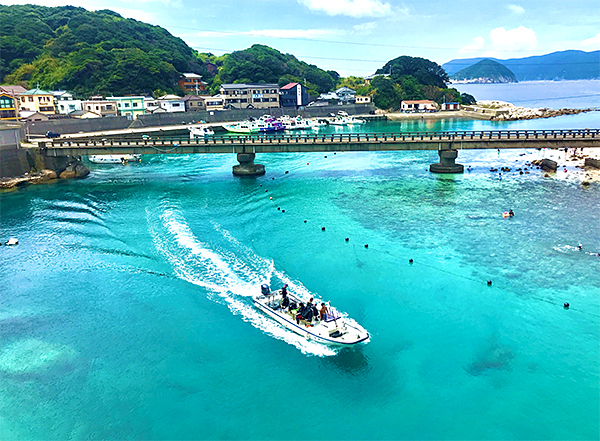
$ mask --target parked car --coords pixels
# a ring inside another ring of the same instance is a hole
[[[46,138],[59,138],[61,135],[58,133],[50,131],[49,131],[45,133]]]

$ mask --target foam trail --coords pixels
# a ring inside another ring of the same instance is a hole
[[[261,313],[247,300],[264,280],[270,280],[274,272],[274,262],[259,257],[241,245],[225,231],[217,229],[230,243],[234,244],[235,253],[231,251],[212,249],[193,234],[182,215],[174,209],[170,208],[163,211],[160,217],[160,225],[166,228],[166,232],[160,232],[158,228],[153,228],[151,213],[147,210],[150,230],[157,248],[173,266],[176,276],[217,295],[211,299],[225,302],[232,312],[251,324],[272,336],[295,346],[303,353],[320,356],[335,355],[336,351],[331,348],[309,341],[279,325]],[[238,251],[242,257],[237,257]]]

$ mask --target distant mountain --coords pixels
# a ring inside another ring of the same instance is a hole
[[[442,65],[450,77],[462,69],[473,65],[485,59],[489,59],[500,63],[512,71],[515,75],[518,81],[557,80],[600,79],[600,51],[587,52],[575,50],[568,50],[544,55],[503,60],[494,58],[482,58],[454,59]]]
[[[450,77],[453,82],[478,83],[510,83],[517,82],[517,79],[514,73],[509,69],[500,63],[496,61],[488,59],[484,59],[469,67],[462,69]]]

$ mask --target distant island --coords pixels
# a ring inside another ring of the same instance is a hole
[[[513,83],[518,82],[514,73],[502,64],[496,61],[489,59],[484,59],[471,66],[460,70],[450,77],[453,83]]]
[[[503,60],[494,58],[480,58],[454,59],[442,65],[446,72],[451,76],[485,59],[496,61],[512,71],[516,77],[517,81],[566,80],[600,79],[600,51],[587,52],[576,50],[567,50],[543,55]]]

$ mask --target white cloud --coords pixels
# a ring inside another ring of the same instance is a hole
[[[366,22],[368,23],[357,24],[359,25],[354,25],[353,28],[355,33],[364,34],[370,34],[376,27],[376,23],[374,22]]]
[[[585,40],[580,43],[581,46],[589,50],[593,50],[600,49],[600,34],[599,32],[596,36]]]
[[[537,38],[535,33],[532,29],[521,26],[517,28],[508,30],[502,27],[496,28],[490,32],[490,36],[494,49],[503,51],[516,50],[534,50],[537,46]]]
[[[137,20],[143,22],[151,24],[157,25],[161,22],[155,14],[147,11],[137,9],[121,8],[112,8],[113,11],[116,12],[125,18],[129,18]]]
[[[316,11],[321,11],[333,16],[338,15],[344,15],[354,17],[378,17],[391,15],[392,9],[390,3],[384,3],[378,0],[297,0],[306,6],[311,10]]]
[[[522,7],[517,5],[510,4],[506,6],[510,11],[516,14],[523,14],[525,11],[526,10]]]
[[[175,8],[180,8],[183,6],[181,0],[120,0],[124,3],[134,4],[155,3],[161,3],[166,6],[177,7]]]
[[[263,36],[261,37],[284,38],[306,38],[310,39],[343,33],[343,32],[337,30],[309,29],[265,29],[263,30],[255,30],[244,32],[240,32],[239,34],[256,37]]]
[[[479,51],[484,48],[484,44],[485,42],[483,37],[479,36],[474,38],[472,43],[461,48],[458,52],[462,54],[475,51]]]
[[[253,37],[288,38],[295,38],[316,39],[327,36],[344,34],[346,31],[333,29],[265,29],[261,30],[241,31],[202,31],[184,34],[178,34],[181,38],[189,36],[209,38],[216,37],[252,36]]]

